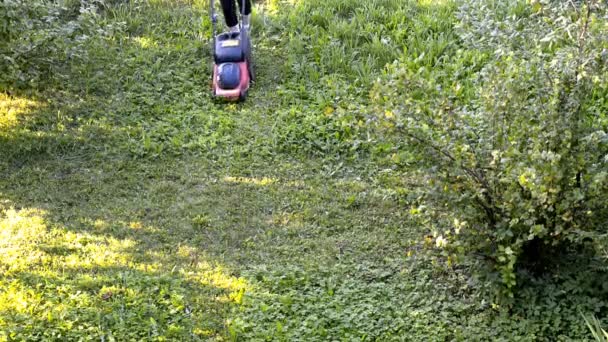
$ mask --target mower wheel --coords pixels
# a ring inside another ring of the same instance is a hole
[[[253,59],[250,57],[248,61],[248,69],[250,78],[252,82],[255,81],[255,69],[253,64]]]
[[[244,102],[247,98],[248,94],[248,90],[247,90],[240,92],[239,100],[240,102]]]

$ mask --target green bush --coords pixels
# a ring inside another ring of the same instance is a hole
[[[5,0],[0,3],[0,54],[2,58],[0,62],[0,84],[4,87],[38,87],[41,82],[47,82],[50,78],[61,79],[61,75],[65,75],[70,62],[86,60],[86,51],[83,47],[83,43],[92,35],[97,33],[94,19],[100,6],[105,3],[100,0],[77,1],[71,0],[48,1],[42,0]]]
[[[476,0],[461,6],[458,13],[460,21],[456,29],[460,39],[450,55],[438,60],[435,66],[408,62],[395,62],[376,86],[373,95],[388,131],[403,139],[395,148],[408,152],[410,162],[425,166],[419,175],[426,180],[420,199],[421,207],[412,209],[413,214],[421,213],[433,231],[431,243],[443,250],[449,262],[486,260],[492,269],[485,275],[502,284],[503,294],[512,295],[518,265],[540,272],[559,253],[588,241],[597,241],[605,233],[608,208],[605,196],[608,191],[608,101],[607,10],[599,1],[587,1],[573,7],[574,2],[538,1],[532,3]]]

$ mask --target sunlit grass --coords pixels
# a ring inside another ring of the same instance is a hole
[[[267,0],[269,1],[265,1],[260,4],[263,8],[264,13],[266,13],[272,15],[276,15],[283,6],[292,6],[298,3],[299,0]]]
[[[455,5],[457,1],[453,0],[418,0],[417,2],[419,6],[429,7],[432,6],[438,6]]]
[[[246,177],[238,177],[226,176],[225,178],[224,176],[224,181],[229,183],[244,184],[250,184],[263,186],[272,184],[276,182],[276,180],[271,178],[265,177],[260,178]]]
[[[149,48],[158,47],[158,45],[152,38],[148,37],[134,37],[133,40],[142,48]]]
[[[287,213],[282,213],[276,214],[266,221],[269,224],[276,225],[284,227],[288,226],[293,227],[301,226],[303,224],[305,216],[303,213],[291,213],[285,212]]]
[[[112,321],[117,309],[122,307],[124,317],[140,322],[139,333],[154,334],[168,312],[184,321],[182,326],[208,336],[210,331],[217,331],[217,324],[222,324],[222,317],[209,317],[205,312],[210,309],[217,310],[227,303],[240,304],[246,291],[250,291],[244,279],[228,276],[221,265],[210,263],[196,248],[189,246],[178,246],[174,255],[152,252],[145,257],[137,241],[130,237],[116,238],[102,233],[110,225],[102,220],[93,220],[93,231],[70,231],[65,227],[48,225],[47,218],[48,212],[37,209],[7,209],[0,212],[0,269],[3,275],[0,279],[0,323],[10,331],[30,330],[35,331],[45,325],[54,324],[54,331],[64,335],[75,329],[85,329],[93,336],[110,336],[115,329],[97,326],[98,319],[82,321],[82,317],[100,317]],[[146,229],[140,221],[124,222],[129,229]],[[25,319],[39,326],[21,326],[18,322]],[[192,260],[191,264],[185,264],[180,260]]]
[[[8,94],[0,92],[0,131],[10,129],[17,126],[22,118],[29,114],[33,110],[44,106],[38,101],[22,97],[8,95]]]

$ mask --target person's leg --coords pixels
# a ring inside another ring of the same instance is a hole
[[[220,0],[226,24],[229,27],[230,31],[238,31],[238,19],[234,2],[236,0]]]

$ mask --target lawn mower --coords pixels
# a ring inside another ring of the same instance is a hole
[[[251,56],[252,52],[251,43],[248,30],[242,24],[239,32],[225,32],[218,35],[216,32],[217,21],[218,21],[215,9],[215,0],[210,0],[211,11],[210,11],[213,33],[213,57],[214,61],[213,72],[212,89],[214,97],[231,101],[244,101],[247,96],[251,83],[254,79],[254,75]],[[241,24],[245,14],[245,0],[243,0],[241,8]]]

